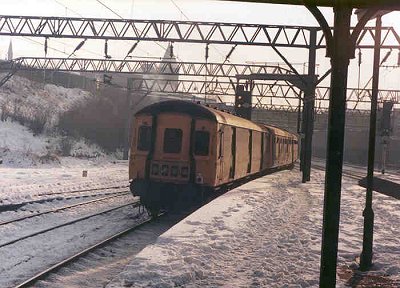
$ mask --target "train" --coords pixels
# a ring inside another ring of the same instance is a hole
[[[156,103],[143,108],[134,115],[129,160],[129,174],[130,190],[134,196],[139,196],[141,202],[152,215],[157,215],[161,209],[168,209],[177,202],[185,203],[204,199],[205,195],[209,195],[238,183],[243,183],[247,181],[281,169],[291,169],[298,159],[299,151],[298,136],[283,129],[270,125],[258,124],[225,111],[197,103],[181,100],[168,100]]]

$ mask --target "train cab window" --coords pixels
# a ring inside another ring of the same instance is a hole
[[[194,154],[200,156],[207,156],[209,153],[209,144],[210,136],[209,132],[205,131],[195,131],[195,141]]]
[[[179,153],[181,152],[182,142],[182,129],[166,128],[164,132],[164,148],[163,146],[164,153]]]
[[[138,138],[137,149],[140,151],[149,151],[151,146],[151,141],[152,127],[150,126],[140,126],[139,129],[138,134]]]

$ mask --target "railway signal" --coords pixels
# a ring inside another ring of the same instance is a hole
[[[388,136],[391,134],[392,130],[391,116],[392,110],[394,103],[391,101],[384,101],[382,111],[380,125],[380,132],[381,136]]]
[[[251,120],[251,118],[252,108],[251,91],[246,91],[244,85],[238,85],[236,89],[235,102],[235,113],[239,116],[246,119]]]
[[[381,159],[381,173],[385,175],[386,161],[390,139],[390,135],[391,135],[393,130],[392,123],[391,115],[394,103],[391,101],[384,101],[383,106],[381,110],[380,124],[379,127],[381,139],[382,154]]]

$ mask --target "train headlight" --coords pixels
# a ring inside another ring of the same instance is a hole
[[[181,175],[183,178],[187,178],[189,174],[189,170],[188,167],[182,167],[181,170]]]
[[[169,169],[168,165],[162,165],[161,170],[161,175],[164,176],[168,176]]]
[[[152,175],[158,175],[159,173],[159,165],[157,164],[152,164],[152,169],[151,171]]]
[[[204,182],[204,181],[203,177],[201,173],[199,173],[196,175],[196,179],[195,180],[197,184],[203,184]]]
[[[178,167],[176,166],[171,166],[171,176],[173,177],[177,177],[178,175]]]

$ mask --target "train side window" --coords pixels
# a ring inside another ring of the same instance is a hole
[[[195,131],[195,141],[194,154],[200,156],[207,156],[209,153],[209,147],[210,133],[206,131]]]
[[[180,153],[182,145],[182,129],[166,128],[164,132],[164,145],[163,149],[164,153]]]
[[[141,126],[139,127],[138,136],[138,140],[137,149],[140,151],[149,151],[151,146],[151,141],[152,127],[150,126]]]

